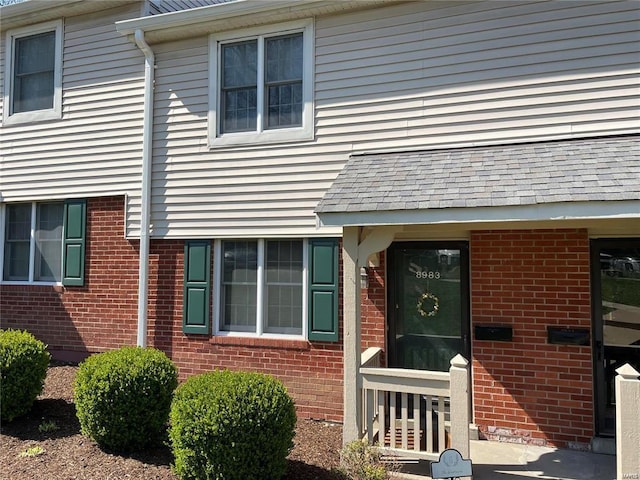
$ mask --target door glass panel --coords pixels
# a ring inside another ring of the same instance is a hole
[[[640,350],[640,249],[608,249],[600,252],[600,261],[602,273],[602,306],[605,346],[630,347]]]
[[[394,366],[404,368],[445,371],[450,369],[450,361],[456,354],[464,352],[463,331],[467,327],[463,324],[464,304],[462,288],[461,253],[460,249],[449,249],[406,248],[395,250],[395,262],[396,294],[394,339],[395,345]]]
[[[595,374],[600,383],[595,387],[599,390],[600,407],[599,412],[600,434],[615,433],[615,383],[616,369],[627,363],[631,364],[635,369],[640,370],[640,245],[622,241],[618,247],[610,240],[607,245],[603,245],[599,250],[600,291],[595,293],[600,297],[595,299],[600,305],[602,332],[601,351],[595,353],[602,357],[602,362],[597,362],[597,367],[603,369]]]

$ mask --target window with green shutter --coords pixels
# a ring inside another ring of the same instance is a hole
[[[310,239],[309,244],[309,273],[308,318],[309,322],[308,335],[309,340],[338,342],[338,299],[339,277],[338,244],[338,239]]]
[[[211,241],[186,241],[184,251],[184,285],[183,308],[183,332],[194,334],[210,334],[209,312],[210,308],[211,282],[210,268],[211,264]]]
[[[63,226],[63,253],[62,264],[63,268],[62,277],[62,283],[66,286],[84,286],[85,276],[86,210],[86,200],[68,200],[64,203]]]

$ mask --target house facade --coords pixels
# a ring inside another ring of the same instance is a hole
[[[640,195],[638,8],[633,2],[538,2],[244,1],[167,11],[166,2],[139,4],[81,2],[42,10],[41,17],[4,16],[2,42],[3,122],[0,128],[3,272],[0,293],[2,327],[27,328],[61,358],[77,358],[130,343],[161,348],[178,364],[182,377],[214,368],[248,369],[276,375],[286,383],[302,417],[344,422],[345,438],[355,438],[362,430],[357,413],[359,353],[369,347],[381,348],[385,367],[443,371],[458,352],[471,361],[472,421],[486,438],[584,448],[594,437],[612,435],[612,373],[619,363],[639,363]],[[39,41],[53,48],[52,82],[19,65],[16,53]],[[20,92],[35,92],[28,79],[54,86],[44,107]],[[3,7],[10,13],[26,7]]]

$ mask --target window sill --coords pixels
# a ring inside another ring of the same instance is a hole
[[[61,283],[51,282],[38,282],[16,281],[1,281],[0,286],[19,287],[34,287],[51,288],[52,290],[60,293],[64,291],[64,287]]]
[[[282,129],[259,132],[252,132],[230,133],[215,137],[209,138],[209,149],[232,147],[253,146],[257,145],[283,143],[314,140],[313,130],[309,128],[292,128],[288,129]]]
[[[308,340],[297,338],[288,339],[282,338],[251,337],[235,336],[230,336],[224,335],[222,336],[214,336],[209,339],[209,343],[217,345],[242,346],[260,347],[281,349],[290,350],[311,350],[311,344]]]
[[[5,117],[3,120],[4,125],[13,125],[29,123],[34,123],[43,121],[60,120],[62,117],[61,113],[54,109],[49,110],[42,110],[18,113]]]

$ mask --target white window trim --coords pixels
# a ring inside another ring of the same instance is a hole
[[[303,243],[302,298],[302,335],[267,333],[263,332],[263,319],[264,265],[264,249],[265,239],[250,238],[245,240],[258,241],[257,304],[256,332],[225,331],[220,328],[222,319],[221,302],[222,262],[222,240],[217,238],[214,242],[214,276],[212,294],[213,315],[214,323],[213,331],[215,336],[255,338],[296,339],[307,339],[308,333],[308,239],[302,239]]]
[[[51,286],[62,286],[62,281],[55,282],[35,280],[35,258],[37,218],[37,207],[38,203],[49,203],[47,202],[30,202],[31,206],[31,216],[29,256],[29,279],[20,281],[14,280],[4,280],[4,255],[6,239],[6,220],[7,216],[6,212],[7,204],[2,206],[0,217],[0,226],[2,234],[2,242],[0,248],[0,284],[7,285],[28,285]],[[60,254],[62,259],[64,246],[64,242],[60,242],[62,243]]]
[[[310,140],[314,138],[314,113],[313,90],[314,68],[314,27],[313,20],[291,22],[265,27],[258,27],[225,34],[215,34],[210,36],[209,45],[209,103],[208,124],[209,148],[235,146]],[[221,122],[219,118],[220,102],[219,94],[220,80],[219,62],[222,44],[250,39],[260,36],[283,35],[297,32],[303,32],[303,100],[302,127],[283,128],[264,130],[259,118],[256,132],[246,132],[220,133]]]
[[[5,54],[6,66],[5,71],[3,120],[4,124],[15,124],[60,119],[62,115],[62,63],[63,41],[63,20],[49,22],[8,31],[6,35],[6,50]],[[53,108],[12,114],[12,100],[14,84],[13,68],[15,40],[27,36],[43,33],[55,30],[54,90],[53,99]]]

